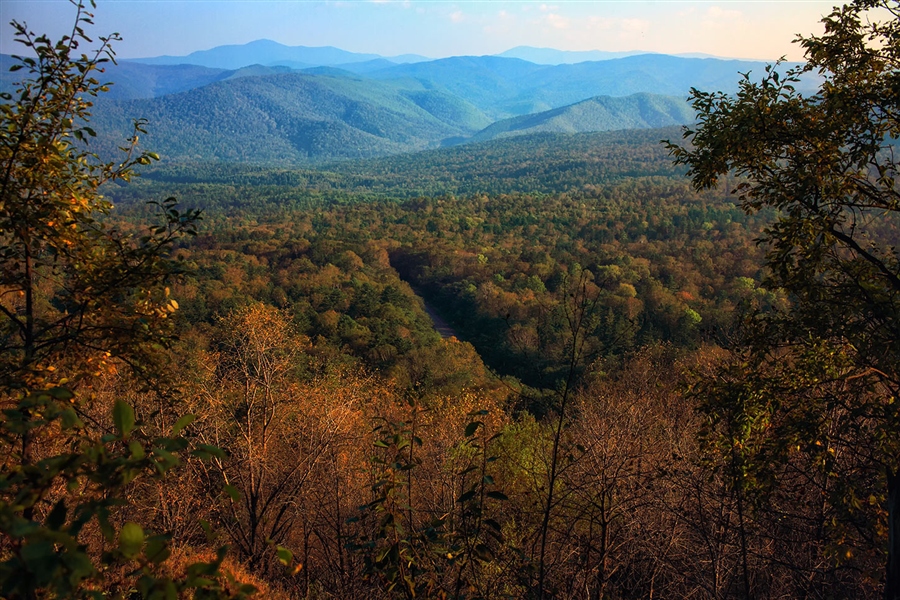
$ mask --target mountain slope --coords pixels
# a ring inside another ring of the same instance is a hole
[[[355,78],[290,73],[260,77],[245,77],[217,82],[202,88],[149,100],[113,101],[99,99],[95,107],[93,124],[99,135],[96,144],[101,151],[108,152],[128,133],[132,116],[149,119],[149,133],[141,140],[145,147],[173,160],[212,160],[290,163],[324,159],[376,156],[437,146],[444,138],[469,135],[491,122],[473,107],[443,92],[425,89],[420,86],[402,87],[389,82],[376,82]]]
[[[229,76],[233,72],[220,69],[215,69],[193,65],[147,65],[123,61],[116,64],[105,64],[103,73],[97,75],[98,80],[114,83],[104,97],[112,99],[151,98],[204,86]],[[0,55],[0,92],[13,92],[16,83],[28,76],[25,69],[10,73],[9,68],[17,62],[9,55]]]
[[[405,65],[400,65],[369,73],[370,77],[381,79],[411,79],[428,88],[437,88],[458,96],[474,105],[493,118],[502,118],[512,114],[503,107],[507,99],[514,97],[520,93],[523,87],[521,82],[546,67],[518,59],[487,56],[463,56]],[[517,114],[532,111],[525,110]]]
[[[491,56],[466,56],[403,65],[331,48],[291,48],[262,40],[251,45],[217,48],[209,51],[215,60],[245,62],[250,56],[261,61],[288,56],[319,61],[355,60],[296,71],[284,66],[249,65],[236,69],[126,62],[108,67],[102,78],[114,82],[111,93],[97,100],[94,110],[94,128],[102,134],[93,145],[106,156],[130,134],[132,118],[148,118],[150,133],[141,142],[170,160],[295,163],[380,156],[540,132],[565,133],[653,127],[692,121],[692,116],[683,101],[692,87],[735,91],[742,72],[763,73],[762,62],[686,58],[648,54],[574,64],[540,65],[520,59]],[[0,74],[0,91],[7,90],[20,74]],[[649,94],[665,94],[676,98],[653,97]]]
[[[625,97],[600,96],[557,109],[498,121],[479,132],[469,140],[474,142],[537,133],[574,133],[653,128],[690,123],[695,119],[689,103],[677,97],[654,95],[641,93]]]
[[[539,112],[571,104],[600,95],[625,96],[642,92],[686,97],[692,87],[708,90],[736,91],[741,73],[750,71],[756,76],[764,72],[765,62],[688,58],[654,54],[644,54],[622,58],[551,66],[539,65],[518,59],[494,56],[478,57],[458,57],[409,65],[400,65],[371,73],[372,77],[383,79],[400,78],[413,78],[423,85],[444,90],[461,97],[496,119]],[[796,86],[801,90],[815,87],[811,80]],[[783,65],[784,71],[791,65]]]
[[[236,69],[220,69],[187,64],[177,65],[156,65],[144,64],[127,61],[121,61],[116,64],[107,63],[104,67],[104,71],[96,77],[103,82],[112,84],[103,97],[107,99],[124,100],[154,98],[198,88],[220,81],[242,77],[266,75],[290,72],[290,68],[281,66],[267,67],[258,64]],[[0,91],[13,92],[16,83],[25,76],[25,71],[9,72],[9,67],[15,62],[10,55],[0,55]]]

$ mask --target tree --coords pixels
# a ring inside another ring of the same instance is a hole
[[[773,220],[764,233],[769,271],[764,286],[789,293],[790,308],[757,313],[747,319],[747,344],[741,361],[729,368],[730,376],[702,387],[703,405],[719,435],[717,442],[734,470],[735,485],[750,493],[778,483],[779,467],[800,457],[835,481],[827,497],[833,509],[881,541],[880,551],[886,553],[885,598],[900,598],[900,329],[900,258],[896,250],[900,202],[894,149],[900,130],[900,3],[893,0],[856,0],[824,17],[824,35],[798,38],[805,51],[807,63],[783,76],[771,66],[758,82],[745,75],[735,96],[692,90],[692,102],[698,114],[698,125],[684,132],[691,145],[667,144],[678,164],[686,165],[695,189],[711,188],[732,171],[740,181],[733,191],[747,213],[773,209]],[[859,457],[869,469],[840,472],[840,461],[833,459],[842,449]],[[794,88],[802,76],[822,78],[816,93],[805,97]],[[867,522],[859,498],[883,506],[883,515]]]
[[[220,321],[217,362],[212,367],[214,377],[204,394],[205,436],[228,451],[228,459],[215,460],[216,472],[232,493],[224,508],[223,526],[253,570],[259,572],[267,566],[263,559],[288,537],[298,518],[301,492],[313,474],[318,461],[336,435],[334,424],[327,421],[327,406],[305,404],[306,396],[297,383],[300,355],[305,342],[295,330],[288,315],[273,307],[255,303],[235,311]]]
[[[104,162],[89,151],[91,98],[107,89],[95,77],[112,58],[115,35],[101,39],[92,54],[77,54],[80,45],[92,43],[83,29],[92,16],[79,1],[72,32],[55,43],[13,21],[16,38],[33,56],[20,57],[13,69],[29,73],[13,95],[3,94],[0,110],[0,405],[4,411],[0,426],[0,595],[10,598],[91,597],[137,589],[144,597],[171,597],[190,589],[213,596],[225,594],[219,570],[224,550],[212,563],[192,565],[180,581],[162,574],[168,553],[169,536],[147,534],[138,522],[123,523],[118,514],[130,483],[140,477],[162,477],[189,447],[182,432],[192,417],[184,417],[163,435],[151,435],[135,407],[119,399],[98,420],[89,409],[92,381],[109,370],[133,371],[148,394],[163,394],[162,350],[171,335],[167,325],[178,304],[169,297],[167,285],[183,271],[179,263],[168,258],[169,247],[181,235],[193,232],[198,213],[177,211],[173,198],[158,204],[163,222],[135,237],[114,227],[109,217],[111,206],[99,193],[103,183],[129,180],[136,167],[156,158],[135,148],[143,123],[138,122],[119,162]]]

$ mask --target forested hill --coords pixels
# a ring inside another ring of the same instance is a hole
[[[357,55],[332,48],[307,49],[299,53],[270,42],[216,49],[198,58],[180,57],[206,64],[145,64],[128,61],[104,64],[101,78],[112,83],[111,90],[93,106],[92,126],[99,134],[91,146],[103,157],[112,158],[124,139],[130,137],[133,118],[146,118],[148,135],[142,137],[143,145],[170,163],[185,161],[303,166],[331,161],[388,156],[508,136],[544,132],[568,133],[643,128],[689,123],[693,118],[684,101],[690,88],[734,90],[741,71],[756,77],[764,71],[764,63],[715,59],[695,59],[648,54],[573,64],[545,65],[503,56],[465,56],[400,64],[376,55]],[[0,91],[13,91],[22,72],[0,74]],[[0,56],[0,70],[12,62],[10,56]],[[302,55],[308,62],[293,60]]]
[[[148,169],[131,186],[110,191],[120,202],[175,193],[184,202],[206,209],[214,205],[246,205],[251,199],[264,197],[283,205],[305,204],[311,199],[414,198],[421,196],[436,196],[513,193],[550,194],[594,189],[597,185],[637,176],[680,177],[683,169],[673,166],[661,139],[681,139],[680,127],[653,129],[571,134],[542,133],[380,158],[334,162],[315,169],[244,165],[212,162],[191,162],[161,165]]]
[[[126,61],[121,61],[116,64],[106,63],[98,78],[112,84],[102,98],[108,100],[127,100],[155,98],[203,87],[216,82],[248,76],[256,76],[289,72],[294,69],[282,66],[265,66],[258,64],[253,64],[234,69],[214,68],[191,64],[168,65],[164,64],[143,64]],[[22,77],[22,71],[9,72],[9,67],[16,63],[12,56],[0,54],[0,91],[13,92],[17,83]]]
[[[643,95],[626,98],[595,98],[577,105],[493,125],[485,113],[463,99],[438,89],[430,89],[415,81],[374,81],[359,77],[290,73],[232,78],[200,88],[155,99],[97,102],[93,127],[100,133],[95,146],[102,152],[113,152],[118,142],[128,136],[133,115],[141,115],[149,121],[149,131],[143,140],[147,147],[164,156],[167,162],[190,161],[293,165],[339,159],[356,159],[403,153],[518,134],[549,132],[583,132],[657,127],[691,122],[692,116],[686,103],[677,98]]]
[[[544,112],[497,121],[472,137],[470,141],[479,141],[537,133],[572,133],[630,129],[642,129],[690,123],[694,118],[693,111],[688,103],[679,97],[654,95],[642,93],[624,97],[599,96],[575,104]]]
[[[428,90],[414,82],[403,86],[388,82],[374,82],[358,78],[290,73],[277,75],[232,79],[185,92],[148,100],[120,101],[98,101],[94,120],[101,150],[114,150],[113,145],[127,135],[133,114],[148,118],[150,132],[145,139],[147,146],[170,160],[210,160],[288,163],[330,158],[355,158],[403,152],[438,145],[444,138],[470,135],[491,122],[482,113],[464,101],[437,90]]]

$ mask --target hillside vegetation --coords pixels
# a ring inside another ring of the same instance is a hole
[[[172,160],[219,160],[231,162],[270,163],[308,162],[328,158],[354,158],[395,153],[436,145],[445,138],[470,134],[488,121],[474,109],[440,92],[397,86],[389,82],[378,85],[356,78],[291,73],[258,77],[242,77],[155,99],[97,103],[94,120],[101,142],[120,138],[131,125],[129,115],[142,114],[154,127],[145,140],[147,145]]]
[[[497,121],[471,137],[470,141],[479,141],[538,133],[573,133],[631,129],[648,129],[691,123],[694,117],[690,105],[680,98],[645,94],[637,94],[620,98],[605,96],[591,98],[568,106],[539,113]]]
[[[691,88],[733,89],[738,72],[763,73],[763,63],[644,55],[574,64],[544,65],[502,56],[456,57],[431,61],[402,56],[394,61],[372,55],[356,55],[331,48],[288,48],[268,41],[239,46],[217,48],[187,57],[162,57],[142,62],[128,61],[104,66],[103,80],[113,83],[110,93],[95,104],[92,117],[98,136],[93,145],[105,157],[113,156],[120,140],[129,134],[132,118],[145,118],[151,126],[145,139],[148,147],[171,161],[222,161],[232,163],[299,165],[331,160],[383,156],[534,132],[584,132],[654,127],[691,122],[692,116],[682,101]],[[15,75],[4,71],[0,78],[0,89],[12,92]],[[0,57],[0,65],[11,65],[11,56]],[[800,88],[813,84],[815,78],[804,78]],[[287,58],[303,56],[307,62]]]
[[[154,94],[168,85],[183,91],[132,100],[103,98],[102,73],[118,37],[100,38],[96,55],[80,53],[92,15],[78,2],[72,36],[53,43],[13,22],[16,38],[37,56],[21,65],[19,90],[0,104],[0,361],[0,598],[294,598],[502,600],[900,598],[900,348],[900,215],[896,182],[900,171],[888,141],[897,134],[900,20],[895,1],[858,0],[827,18],[825,34],[801,40],[809,62],[802,72],[763,71],[722,86],[736,93],[691,91],[691,112],[677,95],[598,96],[594,89],[682,86],[681,76],[714,83],[739,63],[646,55],[552,67],[504,57],[468,57],[385,66],[384,59],[312,66],[307,72],[266,64],[223,70],[189,65],[128,67],[132,94]],[[336,49],[287,49],[264,43],[202,53],[197,60],[238,62],[246,50],[357,60]],[[826,81],[811,97],[798,93],[818,77]]]

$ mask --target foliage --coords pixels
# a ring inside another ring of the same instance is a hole
[[[784,310],[758,315],[748,321],[747,361],[729,376],[708,384],[702,393],[710,396],[705,408],[723,437],[726,455],[736,453],[738,489],[771,483],[794,457],[810,464],[810,472],[835,481],[826,495],[829,509],[837,512],[831,545],[840,549],[846,540],[845,528],[856,528],[879,539],[888,559],[885,598],[900,598],[900,448],[896,434],[900,425],[897,397],[899,381],[897,335],[900,324],[900,260],[893,239],[882,234],[897,229],[900,206],[894,148],[900,129],[897,118],[900,57],[900,5],[890,0],[856,0],[825,17],[825,35],[799,39],[806,52],[807,64],[781,78],[773,68],[756,84],[745,77],[737,94],[692,92],[700,124],[687,132],[691,147],[670,146],[678,163],[687,165],[695,188],[712,187],[731,170],[743,180],[734,190],[747,212],[776,208],[779,216],[764,232],[770,273],[765,287],[788,291],[792,303]],[[800,76],[813,71],[823,78],[818,93],[804,97],[794,89]],[[859,498],[869,498],[884,511],[868,518]],[[854,461],[839,460],[842,450],[861,457]],[[848,549],[838,557],[843,562],[853,555]]]
[[[593,273],[599,296],[597,316],[591,324],[591,354],[621,355],[659,339],[689,348],[729,330],[734,308],[747,304],[777,304],[783,298],[757,286],[761,252],[752,244],[766,215],[749,217],[719,194],[695,194],[684,181],[644,176],[595,185],[592,190],[547,196],[532,194],[427,198],[334,205],[286,206],[268,187],[212,188],[198,195],[195,189],[182,189],[193,201],[210,205],[204,234],[179,248],[179,255],[197,267],[196,273],[175,289],[182,307],[179,313],[194,325],[215,323],[216,316],[251,301],[266,302],[290,311],[301,331],[312,339],[315,353],[330,346],[402,381],[431,380],[438,388],[451,379],[448,360],[432,360],[439,342],[416,294],[453,326],[457,337],[471,343],[490,368],[504,376],[514,376],[531,386],[553,388],[566,369],[560,358],[566,341],[563,282],[580,268]],[[623,160],[636,149],[608,148]],[[233,192],[236,205],[215,204]],[[643,154],[645,138],[635,141]]]
[[[170,537],[146,532],[138,522],[124,522],[120,512],[130,485],[138,478],[162,478],[190,447],[182,432],[192,417],[183,418],[158,435],[147,426],[147,417],[122,399],[107,407],[94,407],[94,381],[130,366],[147,393],[162,393],[160,351],[169,339],[168,317],[178,308],[167,287],[184,269],[166,256],[176,238],[194,232],[197,212],[178,212],[172,199],[157,204],[163,223],[135,236],[116,229],[105,219],[112,206],[98,194],[103,183],[129,180],[135,166],[149,163],[155,156],[135,150],[142,123],[138,122],[119,162],[102,162],[86,148],[93,131],[88,125],[92,97],[107,89],[95,77],[113,56],[110,45],[117,37],[101,38],[94,53],[77,55],[80,45],[92,43],[83,30],[92,15],[78,2],[73,32],[54,44],[13,21],[17,40],[33,53],[14,67],[30,73],[13,96],[6,94],[0,110],[0,367],[2,471],[0,475],[0,530],[3,534],[0,569],[0,594],[8,598],[90,597],[137,592],[143,597],[174,598],[191,590],[197,597],[228,597],[221,570],[224,550],[211,562],[190,564],[185,576],[173,578],[164,572]],[[235,596],[243,597],[252,589],[235,585]],[[198,448],[193,452],[214,453],[218,450]]]
[[[454,504],[447,513],[422,522],[415,518],[412,499],[416,470],[423,462],[415,453],[424,443],[416,433],[417,420],[422,408],[410,402],[411,420],[395,422],[379,417],[374,445],[378,449],[372,459],[377,481],[372,486],[373,500],[361,507],[362,516],[349,518],[349,523],[370,522],[350,547],[365,558],[365,575],[380,580],[384,590],[392,597],[412,598],[422,596],[432,598],[480,599],[491,596],[484,567],[490,567],[505,543],[501,526],[489,505],[508,500],[507,496],[499,490],[487,467],[499,458],[489,453],[488,447],[500,434],[488,435],[484,417],[490,413],[485,409],[469,412],[463,438],[454,449],[455,467]]]
[[[250,591],[225,573],[234,567],[270,597],[636,598],[821,597],[874,597],[887,526],[884,458],[895,441],[884,418],[893,344],[887,332],[874,337],[890,296],[851,251],[806,251],[824,240],[789,203],[746,212],[721,190],[694,191],[657,142],[667,131],[531,136],[309,170],[196,163],[161,166],[140,181],[119,185],[149,153],[108,165],[88,152],[106,150],[86,129],[87,104],[59,138],[15,176],[34,179],[43,195],[23,183],[4,215],[31,208],[47,218],[15,221],[32,243],[24,245],[4,223],[1,309],[3,397],[0,575],[3,597],[106,594],[112,596],[239,595]],[[756,236],[777,240],[776,216],[811,235],[796,264],[825,265],[806,279],[786,260],[797,285],[766,272]],[[289,78],[335,92],[322,111],[337,111],[350,96],[360,125],[380,121],[356,86],[331,75]],[[897,245],[898,223],[866,207],[854,213],[876,249]],[[709,342],[734,343],[733,316],[750,312],[752,351],[720,369],[723,353]],[[473,113],[437,90],[403,96],[438,119]],[[205,208],[205,231],[190,237],[196,214],[136,201],[173,192]],[[762,171],[843,148],[828,131],[807,154],[789,144]],[[239,551],[224,561],[206,534],[212,527],[227,534]],[[726,176],[726,185],[750,195],[756,179]],[[251,76],[229,106],[250,109]],[[249,131],[219,142],[224,146],[268,139]],[[695,371],[694,397],[685,398],[680,376]],[[450,323],[443,340],[428,317],[437,312]],[[745,88],[781,85],[773,72]],[[790,123],[772,123],[767,131],[795,133]],[[748,144],[759,118],[747,109]],[[160,227],[142,225],[161,209]],[[102,84],[81,86],[88,99]],[[98,194],[115,196],[117,211]]]
[[[543,133],[374,159],[350,161],[325,165],[315,170],[189,161],[149,168],[138,185],[115,191],[120,201],[154,192],[156,182],[179,187],[179,196],[188,197],[196,193],[207,208],[239,206],[246,209],[264,202],[306,209],[311,204],[356,203],[375,198],[409,198],[483,194],[557,194],[573,190],[595,190],[609,183],[633,177],[672,177],[671,183],[680,182],[683,169],[674,166],[659,142],[660,137],[675,135],[676,128],[576,134]]]

